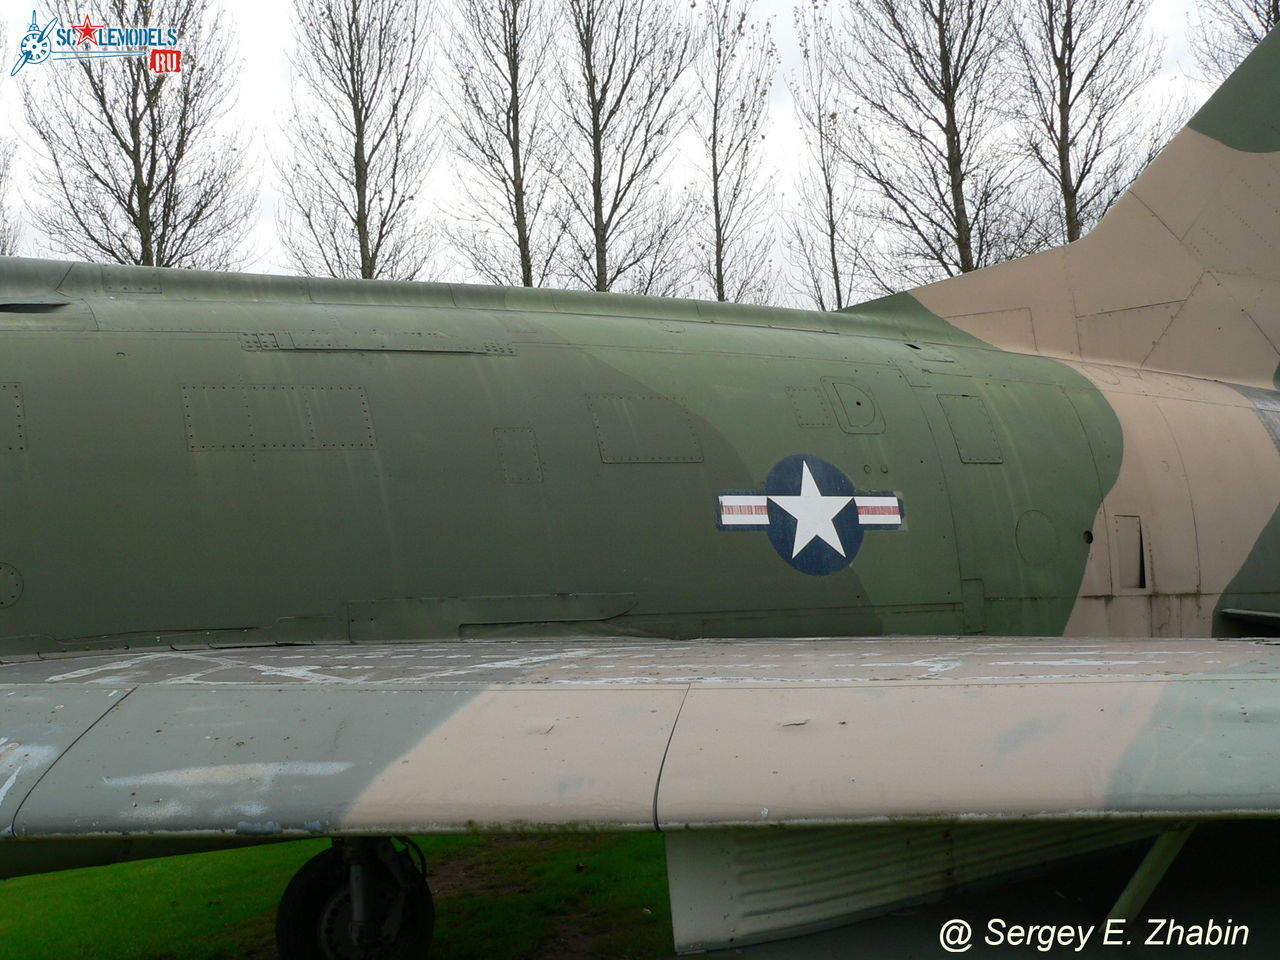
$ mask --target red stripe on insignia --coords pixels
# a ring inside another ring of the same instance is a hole
[[[899,508],[891,506],[858,506],[858,514],[864,516],[871,515],[899,515]]]
[[[763,516],[767,515],[767,505],[724,505],[722,509],[723,515],[748,515]]]

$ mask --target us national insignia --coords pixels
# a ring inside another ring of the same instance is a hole
[[[781,460],[769,472],[762,491],[725,491],[718,495],[720,530],[765,530],[777,554],[799,571],[816,576],[829,575],[847,567],[858,552],[866,529],[901,529],[903,522],[903,501],[891,492],[861,493],[839,468],[812,455],[794,455]]]

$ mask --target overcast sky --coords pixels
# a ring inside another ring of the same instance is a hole
[[[234,112],[235,126],[251,134],[257,167],[264,174],[252,179],[260,194],[258,223],[252,235],[253,254],[244,268],[262,272],[291,272],[275,240],[274,211],[278,198],[268,157],[281,151],[286,144],[283,131],[290,104],[291,79],[287,54],[292,45],[295,18],[292,0],[222,0],[225,24],[234,38],[234,49],[239,58],[239,102]],[[6,69],[0,70],[0,116],[19,141],[15,173],[17,199],[24,208],[34,199],[25,187],[23,164],[36,148],[22,118],[18,79],[10,77],[8,68],[18,56],[18,43],[31,20],[30,0],[3,0],[0,16],[0,49]],[[1196,0],[1153,0],[1149,20],[1151,29],[1165,40],[1165,62],[1160,83],[1162,91],[1185,92],[1201,100],[1209,91],[1185,79],[1191,65],[1186,38],[1189,17]],[[796,133],[785,83],[776,83],[773,89],[767,163],[780,173],[777,180],[785,195],[789,190],[789,159],[795,156]],[[799,56],[792,29],[793,0],[757,0],[756,13],[772,20],[785,74],[790,74]],[[448,198],[453,175],[444,157],[434,173],[429,196]],[[29,255],[52,255],[38,244],[38,230],[26,229],[22,253]],[[451,269],[439,279],[469,279]],[[42,22],[48,18],[47,8],[35,7]],[[49,63],[40,69],[62,69],[68,65]],[[92,5],[85,5],[85,12],[94,13]]]

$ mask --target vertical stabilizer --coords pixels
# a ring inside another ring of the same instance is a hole
[[[1100,362],[1110,362],[1260,386],[1275,387],[1280,366],[1280,31],[1274,32],[1246,59],[1086,237],[1071,245],[919,288],[911,292],[925,307],[971,333],[1004,348]]]

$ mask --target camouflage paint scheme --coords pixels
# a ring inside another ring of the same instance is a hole
[[[1094,550],[1066,630],[1074,634],[1231,635],[1276,634],[1280,560],[1280,218],[1275,214],[1280,200],[1280,125],[1273,91],[1280,80],[1280,37],[1272,34],[1231,76],[1089,235],[1076,244],[914,291],[917,301],[940,318],[998,347],[1055,357],[1087,377],[1105,397],[1122,426],[1124,453],[1121,469],[1096,516],[1094,535],[1115,537],[1117,516],[1141,516],[1147,577],[1143,594],[1114,582],[1116,551]]]
[[[832,314],[574,292],[247,276],[2,258],[0,263],[0,837],[0,876],[153,852],[156,837],[211,842],[297,835],[539,827],[636,829],[984,818],[1043,820],[1276,815],[1276,646],[1264,641],[1148,639],[1275,635],[1280,617],[1280,175],[1275,96],[1280,38],[1269,38],[1085,239],[1071,246]],[[858,489],[901,504],[901,529],[866,528],[860,549],[838,573],[811,577],[761,533],[722,529],[721,494],[763,491],[774,467],[793,456],[829,463]],[[924,639],[809,640],[910,634]]]
[[[234,641],[403,640],[482,635],[493,624],[581,623],[569,633],[670,637],[973,632],[1057,634],[1070,614],[1088,552],[1083,536],[1119,464],[1120,433],[1110,409],[1089,381],[1061,362],[994,351],[917,311],[880,319],[558,293],[253,279],[257,300],[229,300],[247,278],[141,271],[164,294],[123,296],[132,269],[16,261],[11,270],[33,290],[84,297],[84,318],[53,308],[8,331],[3,382],[22,405],[11,428],[22,440],[3,462],[12,516],[2,556],[23,577],[22,599],[0,612],[5,649],[37,651],[175,642],[175,634],[236,630]],[[835,577],[799,576],[759,538],[716,530],[716,495],[725,489],[758,487],[776,462],[797,453],[837,464],[862,489],[895,491],[907,506],[907,530],[869,533],[855,564]],[[940,397],[980,396],[982,441],[996,445],[992,462],[963,464]],[[1031,564],[1009,558],[1018,523],[1031,510],[1043,515]],[[853,386],[876,411],[867,423],[852,424],[836,390]],[[1053,435],[1055,443],[1017,446],[1016,437]],[[65,317],[84,331],[53,330]],[[980,516],[963,505],[984,496]]]
[[[64,705],[57,727],[79,735],[58,763],[59,743],[40,753],[29,731],[24,779],[0,805],[18,836],[390,833],[509,829],[641,829],[1027,817],[1049,819],[1271,814],[1280,802],[1280,741],[1267,717],[1280,714],[1280,652],[1268,642],[1110,639],[945,639],[699,641],[695,643],[498,641],[116,653],[14,664],[7,672],[18,702],[5,705],[9,729],[34,731],[47,724],[52,700]],[[1188,712],[1208,714],[1193,725],[1210,736],[1189,741],[1186,723],[1168,721]],[[154,724],[143,750],[118,748],[142,727]]]

